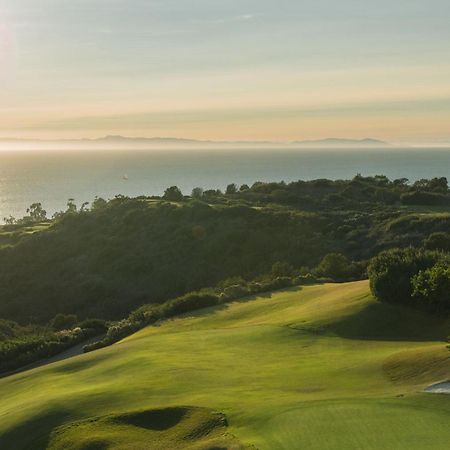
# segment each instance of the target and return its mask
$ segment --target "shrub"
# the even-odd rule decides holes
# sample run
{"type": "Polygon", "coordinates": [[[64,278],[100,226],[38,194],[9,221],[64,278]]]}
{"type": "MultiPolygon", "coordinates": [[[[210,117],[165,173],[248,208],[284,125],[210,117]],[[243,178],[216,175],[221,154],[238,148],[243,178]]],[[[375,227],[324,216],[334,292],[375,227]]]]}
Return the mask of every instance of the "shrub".
{"type": "Polygon", "coordinates": [[[277,262],[272,265],[271,272],[272,276],[276,278],[277,277],[290,277],[294,275],[294,267],[290,264],[286,262],[277,262]]]}
{"type": "Polygon", "coordinates": [[[442,232],[435,232],[430,235],[424,242],[424,248],[431,250],[439,250],[447,252],[450,252],[450,233],[442,232]]]}
{"type": "Polygon", "coordinates": [[[441,261],[432,267],[421,271],[412,278],[413,298],[417,301],[420,307],[435,312],[450,313],[450,260],[445,261],[441,261]]]}
{"type": "Polygon", "coordinates": [[[0,372],[4,372],[14,370],[44,358],[53,356],[79,343],[93,335],[93,330],[83,330],[78,327],[73,330],[68,330],[55,333],[48,332],[43,334],[33,334],[25,335],[0,342],[0,372]]]}
{"type": "Polygon", "coordinates": [[[333,279],[338,281],[343,280],[347,278],[351,272],[351,264],[349,260],[343,255],[339,253],[330,253],[324,257],[318,266],[317,271],[320,276],[329,277],[333,279]]]}
{"type": "Polygon", "coordinates": [[[308,273],[307,274],[298,276],[294,279],[294,283],[299,285],[303,285],[314,284],[318,282],[318,278],[313,275],[314,274],[308,273]]]}
{"type": "Polygon", "coordinates": [[[82,329],[91,329],[101,331],[106,331],[108,327],[107,322],[103,320],[99,319],[87,319],[77,324],[82,329]]]}
{"type": "Polygon", "coordinates": [[[229,286],[224,289],[223,293],[225,294],[225,298],[230,299],[234,299],[241,298],[249,294],[250,292],[248,287],[244,285],[240,284],[236,284],[236,285],[229,286]]]}
{"type": "Polygon", "coordinates": [[[412,278],[421,271],[429,269],[438,262],[442,255],[441,253],[418,249],[409,248],[407,249],[398,249],[390,250],[380,253],[377,257],[373,258],[368,268],[371,289],[374,295],[380,300],[395,303],[412,304],[411,298],[413,293],[412,278]]]}
{"type": "Polygon", "coordinates": [[[273,279],[272,279],[261,283],[261,292],[265,292],[273,290],[281,289],[287,287],[293,286],[293,282],[292,278],[288,277],[278,277],[273,279]]]}
{"type": "Polygon", "coordinates": [[[72,314],[57,314],[52,320],[50,324],[53,329],[58,331],[70,329],[74,327],[78,320],[77,316],[72,314]]]}
{"type": "Polygon", "coordinates": [[[431,206],[436,205],[450,205],[450,197],[449,195],[431,192],[415,191],[416,192],[406,193],[401,196],[401,202],[406,205],[427,205],[431,206]]]}
{"type": "Polygon", "coordinates": [[[214,306],[220,303],[219,296],[213,294],[200,292],[196,293],[190,293],[170,301],[163,305],[162,310],[163,316],[167,317],[171,317],[179,314],[183,314],[191,311],[203,308],[214,306]]]}

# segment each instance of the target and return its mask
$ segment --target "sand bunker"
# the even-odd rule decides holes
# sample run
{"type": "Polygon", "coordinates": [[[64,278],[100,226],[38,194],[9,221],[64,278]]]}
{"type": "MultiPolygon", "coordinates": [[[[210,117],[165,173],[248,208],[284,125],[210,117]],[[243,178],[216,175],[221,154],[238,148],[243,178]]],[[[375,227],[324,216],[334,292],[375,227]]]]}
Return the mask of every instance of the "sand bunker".
{"type": "Polygon", "coordinates": [[[445,381],[447,382],[443,382],[435,384],[430,386],[425,389],[425,392],[431,393],[446,394],[450,394],[450,381],[445,381]]]}

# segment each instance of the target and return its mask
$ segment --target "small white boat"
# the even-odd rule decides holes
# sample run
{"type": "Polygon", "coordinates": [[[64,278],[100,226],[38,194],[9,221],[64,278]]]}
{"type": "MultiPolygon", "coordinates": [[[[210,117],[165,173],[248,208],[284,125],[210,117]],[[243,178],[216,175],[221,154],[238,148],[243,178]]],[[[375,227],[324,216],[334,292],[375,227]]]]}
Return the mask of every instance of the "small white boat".
{"type": "Polygon", "coordinates": [[[129,179],[127,174],[124,174],[123,176],[123,180],[128,180],[129,179]]]}

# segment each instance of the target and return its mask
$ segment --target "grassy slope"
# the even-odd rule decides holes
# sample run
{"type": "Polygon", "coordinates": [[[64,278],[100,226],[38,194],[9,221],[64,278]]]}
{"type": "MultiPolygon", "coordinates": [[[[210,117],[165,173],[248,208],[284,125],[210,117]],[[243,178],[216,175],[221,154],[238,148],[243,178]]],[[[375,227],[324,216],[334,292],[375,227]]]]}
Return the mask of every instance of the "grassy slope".
{"type": "MultiPolygon", "coordinates": [[[[176,319],[144,330],[111,347],[0,380],[0,448],[17,449],[46,448],[52,430],[61,424],[91,417],[173,406],[198,406],[225,413],[230,423],[229,430],[243,442],[253,444],[261,449],[368,449],[446,449],[450,438],[450,399],[445,396],[418,393],[426,384],[450,377],[450,359],[443,341],[450,325],[415,312],[376,303],[369,293],[366,281],[339,285],[325,285],[285,291],[200,312],[190,317],[176,319]]],[[[109,418],[94,419],[102,423],[109,418]]]]}

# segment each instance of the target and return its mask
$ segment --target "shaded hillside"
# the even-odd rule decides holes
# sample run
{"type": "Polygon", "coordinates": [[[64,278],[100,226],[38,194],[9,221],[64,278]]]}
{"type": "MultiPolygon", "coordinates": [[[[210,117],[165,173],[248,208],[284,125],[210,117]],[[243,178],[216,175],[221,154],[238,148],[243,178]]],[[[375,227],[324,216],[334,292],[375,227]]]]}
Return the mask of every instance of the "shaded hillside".
{"type": "Polygon", "coordinates": [[[168,191],[164,199],[118,197],[108,202],[97,199],[90,209],[80,208],[69,202],[67,211],[60,214],[51,222],[41,222],[45,214],[37,208],[33,210],[35,217],[30,216],[17,223],[4,226],[0,236],[0,317],[22,322],[46,322],[58,313],[76,313],[79,317],[120,318],[142,303],[160,302],[203,287],[212,286],[229,277],[240,276],[248,279],[268,272],[275,261],[285,262],[304,272],[313,269],[325,255],[332,252],[341,252],[351,260],[364,261],[386,248],[420,245],[431,233],[450,230],[450,214],[441,206],[442,212],[420,212],[400,204],[402,196],[425,193],[444,199],[448,198],[446,180],[422,180],[420,185],[408,186],[404,180],[391,182],[384,177],[365,178],[356,177],[349,181],[318,180],[309,182],[281,183],[255,183],[252,187],[230,185],[225,193],[197,190],[193,193],[194,199],[183,197],[176,187],[168,191]]]}

